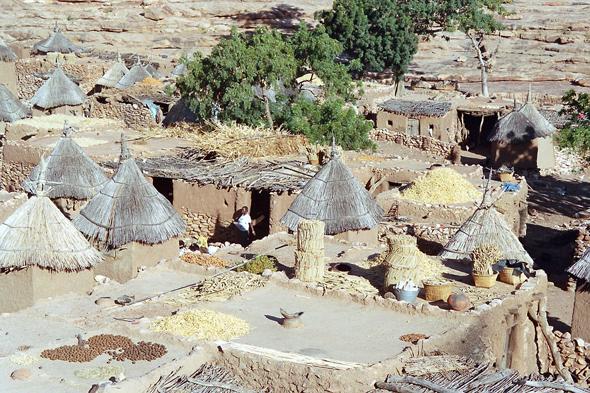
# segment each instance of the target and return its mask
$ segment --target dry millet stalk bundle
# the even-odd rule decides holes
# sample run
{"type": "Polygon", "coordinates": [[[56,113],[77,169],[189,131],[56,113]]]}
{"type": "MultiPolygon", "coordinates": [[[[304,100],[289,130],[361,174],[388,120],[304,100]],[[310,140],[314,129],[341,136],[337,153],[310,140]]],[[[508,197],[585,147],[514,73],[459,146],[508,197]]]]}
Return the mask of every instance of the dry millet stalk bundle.
{"type": "Polygon", "coordinates": [[[481,275],[493,275],[494,273],[492,265],[502,258],[502,253],[497,245],[489,244],[481,244],[474,249],[470,256],[473,263],[473,273],[481,275]]]}

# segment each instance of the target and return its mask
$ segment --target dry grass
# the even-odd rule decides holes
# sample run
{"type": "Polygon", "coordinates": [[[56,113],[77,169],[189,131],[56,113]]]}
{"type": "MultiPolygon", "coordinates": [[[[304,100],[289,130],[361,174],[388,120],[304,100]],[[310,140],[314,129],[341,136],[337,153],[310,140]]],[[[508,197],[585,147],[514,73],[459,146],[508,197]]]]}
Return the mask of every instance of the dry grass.
{"type": "Polygon", "coordinates": [[[308,144],[307,137],[300,135],[293,135],[283,130],[273,130],[263,127],[251,127],[234,123],[226,124],[220,123],[216,124],[210,123],[205,124],[177,123],[173,126],[158,132],[169,137],[181,138],[194,142],[196,147],[206,152],[215,152],[219,155],[228,158],[234,158],[247,157],[252,158],[282,156],[298,153],[301,147],[308,144]]]}
{"type": "Polygon", "coordinates": [[[189,311],[160,319],[152,324],[151,329],[158,332],[168,331],[176,333],[186,337],[193,337],[198,339],[215,340],[227,340],[245,335],[249,332],[249,324],[245,321],[233,316],[209,310],[201,310],[195,309],[189,311]]]}

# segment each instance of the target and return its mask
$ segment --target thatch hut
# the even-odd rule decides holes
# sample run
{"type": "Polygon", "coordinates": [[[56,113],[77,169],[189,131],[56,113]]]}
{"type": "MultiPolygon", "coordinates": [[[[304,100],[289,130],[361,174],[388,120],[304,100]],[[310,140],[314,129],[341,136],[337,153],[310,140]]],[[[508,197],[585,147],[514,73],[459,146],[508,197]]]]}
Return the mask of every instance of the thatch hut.
{"type": "Polygon", "coordinates": [[[14,60],[16,60],[18,57],[12,49],[6,45],[4,41],[0,38],[0,83],[5,85],[8,89],[16,95],[18,92],[17,84],[16,67],[14,60]]]}
{"type": "MultiPolygon", "coordinates": [[[[56,204],[70,217],[78,213],[85,203],[83,201],[91,199],[99,192],[109,179],[102,168],[89,158],[71,136],[73,129],[65,124],[62,137],[61,137],[50,155],[46,164],[46,183],[48,187],[47,196],[52,199],[56,199],[56,204]]],[[[26,192],[33,194],[37,187],[40,171],[40,165],[37,165],[21,185],[26,192]]]]}
{"type": "Polygon", "coordinates": [[[392,131],[408,135],[430,137],[449,143],[451,135],[450,130],[454,129],[457,118],[457,114],[450,102],[419,101],[390,99],[378,105],[378,111],[376,117],[376,127],[388,129],[392,131]]]}
{"type": "Polygon", "coordinates": [[[42,157],[40,178],[37,184],[36,194],[10,216],[0,227],[0,312],[10,312],[31,306],[39,299],[71,291],[83,293],[93,287],[93,275],[92,268],[101,262],[102,256],[60,211],[47,196],[48,189],[45,183],[45,162],[42,157]]]}
{"type": "Polygon", "coordinates": [[[152,77],[139,62],[139,59],[138,62],[116,83],[115,88],[122,89],[128,89],[136,83],[142,82],[145,78],[150,78],[152,77]]]}
{"type": "Polygon", "coordinates": [[[100,273],[120,281],[126,281],[136,275],[139,267],[155,265],[159,260],[178,257],[178,241],[174,238],[184,233],[186,225],[168,200],[151,184],[146,179],[130,154],[122,136],[120,161],[114,174],[101,190],[81,211],[73,220],[74,225],[89,238],[96,242],[108,254],[106,262],[102,264],[100,273]]]}
{"type": "Polygon", "coordinates": [[[571,331],[572,337],[581,338],[586,342],[590,342],[590,325],[588,322],[590,315],[590,248],[584,252],[581,258],[568,269],[567,272],[577,278],[574,306],[572,320],[571,331]]]}
{"type": "Polygon", "coordinates": [[[334,147],[333,147],[330,161],[321,168],[313,178],[309,180],[301,192],[294,200],[286,213],[281,219],[281,223],[293,231],[297,231],[297,225],[302,219],[311,220],[319,220],[325,222],[325,235],[339,235],[340,238],[377,243],[377,226],[384,214],[384,210],[379,206],[371,195],[354,176],[351,171],[341,160],[334,147]]]}
{"type": "Polygon", "coordinates": [[[21,119],[27,117],[31,117],[31,111],[25,105],[20,102],[16,96],[1,83],[0,84],[0,121],[13,122],[21,119]]]}
{"type": "Polygon", "coordinates": [[[117,63],[114,64],[96,83],[97,86],[111,87],[112,88],[116,86],[117,84],[129,71],[125,65],[121,58],[119,54],[117,63]]]}
{"type": "Polygon", "coordinates": [[[156,69],[149,61],[143,68],[149,73],[152,78],[159,80],[164,78],[165,76],[164,74],[157,69],[156,69]]]}
{"type": "Polygon", "coordinates": [[[162,123],[163,126],[167,127],[175,123],[182,122],[194,123],[198,121],[198,117],[196,113],[193,112],[187,104],[185,98],[181,98],[171,107],[168,113],[165,117],[162,123]]]}
{"type": "Polygon", "coordinates": [[[498,167],[502,166],[526,168],[551,168],[555,166],[554,145],[551,136],[556,129],[538,112],[530,100],[530,93],[526,102],[520,109],[515,110],[498,120],[488,138],[492,145],[491,153],[493,165],[498,167]]]}
{"type": "Polygon", "coordinates": [[[183,62],[176,65],[171,72],[170,75],[171,78],[175,78],[179,76],[186,76],[188,70],[185,62],[183,62]]]}
{"type": "Polygon", "coordinates": [[[41,115],[48,111],[52,113],[60,113],[67,114],[82,115],[82,105],[86,99],[86,94],[80,88],[65,75],[59,63],[51,76],[39,89],[30,101],[33,106],[34,114],[36,109],[41,115]]]}
{"type": "Polygon", "coordinates": [[[503,259],[512,259],[527,263],[527,265],[532,266],[533,261],[505,220],[495,208],[490,196],[488,188],[484,194],[482,201],[474,213],[466,220],[443,248],[443,250],[438,255],[444,259],[457,260],[470,259],[471,252],[479,245],[492,243],[498,246],[503,252],[503,259]]]}
{"type": "Polygon", "coordinates": [[[45,39],[34,44],[33,48],[36,53],[41,53],[43,54],[51,52],[66,53],[74,53],[85,52],[88,50],[85,48],[74,44],[65,38],[61,32],[59,28],[57,20],[55,23],[55,28],[53,34],[49,37],[45,39]]]}

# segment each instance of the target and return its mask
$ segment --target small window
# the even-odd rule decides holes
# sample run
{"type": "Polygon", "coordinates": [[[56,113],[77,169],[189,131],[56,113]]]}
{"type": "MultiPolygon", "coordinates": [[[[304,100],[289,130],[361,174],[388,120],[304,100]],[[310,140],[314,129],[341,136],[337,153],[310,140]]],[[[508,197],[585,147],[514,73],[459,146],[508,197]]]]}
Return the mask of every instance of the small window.
{"type": "Polygon", "coordinates": [[[428,128],[429,136],[432,137],[433,137],[434,131],[434,125],[429,125],[428,128]]]}
{"type": "Polygon", "coordinates": [[[387,120],[387,125],[389,126],[393,126],[393,121],[391,120],[387,120]]]}

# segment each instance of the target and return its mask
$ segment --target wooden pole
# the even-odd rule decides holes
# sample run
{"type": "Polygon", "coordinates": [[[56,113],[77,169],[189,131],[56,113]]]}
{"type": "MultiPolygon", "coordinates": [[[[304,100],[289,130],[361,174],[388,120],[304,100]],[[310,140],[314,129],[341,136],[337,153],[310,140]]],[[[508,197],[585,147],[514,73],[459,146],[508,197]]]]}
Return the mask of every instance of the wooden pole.
{"type": "Polygon", "coordinates": [[[301,220],[298,226],[297,237],[297,241],[298,249],[295,253],[295,276],[300,280],[306,282],[312,282],[320,280],[324,277],[325,270],[324,253],[324,230],[325,226],[324,222],[317,220],[301,220]]]}

